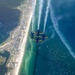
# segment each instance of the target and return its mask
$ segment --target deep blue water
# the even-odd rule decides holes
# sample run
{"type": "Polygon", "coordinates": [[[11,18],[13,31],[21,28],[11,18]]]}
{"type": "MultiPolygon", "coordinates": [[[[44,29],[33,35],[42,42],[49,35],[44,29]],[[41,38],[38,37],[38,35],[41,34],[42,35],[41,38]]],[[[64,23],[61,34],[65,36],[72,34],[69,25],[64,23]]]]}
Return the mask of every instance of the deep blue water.
{"type": "Polygon", "coordinates": [[[15,0],[17,1],[13,0],[0,0],[0,43],[1,43],[7,39],[10,35],[10,33],[13,29],[17,27],[19,23],[19,19],[21,12],[21,11],[17,9],[13,9],[14,7],[18,7],[21,3],[23,0],[15,0]]]}
{"type": "Polygon", "coordinates": [[[67,44],[71,49],[68,50],[74,53],[74,54],[71,55],[74,57],[75,57],[75,22],[74,23],[75,19],[75,13],[74,15],[75,11],[75,1],[73,0],[68,1],[66,0],[59,2],[61,1],[57,0],[57,2],[56,2],[53,0],[52,3],[53,10],[55,14],[54,14],[53,18],[55,18],[57,22],[58,26],[57,27],[56,26],[56,23],[55,25],[56,29],[57,28],[58,28],[61,33],[62,36],[63,34],[63,38],[66,38],[64,39],[68,41],[66,42],[67,44]]]}
{"type": "Polygon", "coordinates": [[[21,3],[25,0],[0,0],[0,6],[7,6],[16,7],[20,5],[21,5],[21,3]]]}
{"type": "MultiPolygon", "coordinates": [[[[75,34],[75,21],[74,23],[75,17],[74,18],[75,14],[75,1],[73,0],[68,1],[66,0],[61,0],[63,1],[57,0],[58,1],[52,0],[51,4],[52,8],[48,14],[46,29],[46,33],[49,37],[49,39],[42,44],[38,44],[37,47],[38,54],[37,57],[36,67],[35,71],[35,75],[75,75],[75,60],[71,53],[70,52],[72,51],[74,54],[75,50],[74,52],[75,48],[75,38],[74,40],[75,34]],[[64,43],[65,42],[66,42],[65,40],[67,40],[67,45],[68,43],[68,46],[72,48],[71,51],[70,50],[64,43]],[[52,37],[51,39],[51,35],[54,35],[53,39],[52,37]],[[62,33],[60,34],[58,34],[58,32],[62,33]],[[64,38],[66,39],[61,39],[64,38]],[[58,29],[59,31],[57,31],[58,29]],[[39,48],[40,46],[40,50],[39,48]],[[51,13],[52,12],[54,13],[51,13]]],[[[44,13],[46,10],[46,2],[48,1],[45,1],[44,4],[42,16],[41,20],[40,29],[43,29],[44,19],[45,13],[44,13]]]]}

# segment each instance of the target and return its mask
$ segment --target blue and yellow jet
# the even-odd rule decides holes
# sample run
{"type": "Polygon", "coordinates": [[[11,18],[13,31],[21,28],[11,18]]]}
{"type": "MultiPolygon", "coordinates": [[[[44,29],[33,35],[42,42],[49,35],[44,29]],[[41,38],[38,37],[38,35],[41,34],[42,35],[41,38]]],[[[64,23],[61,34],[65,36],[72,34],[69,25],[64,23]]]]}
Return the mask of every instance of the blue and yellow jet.
{"type": "Polygon", "coordinates": [[[44,40],[48,38],[45,33],[44,33],[39,30],[38,30],[34,32],[31,32],[31,39],[33,39],[33,41],[37,42],[35,43],[40,43],[44,41],[44,40]]]}

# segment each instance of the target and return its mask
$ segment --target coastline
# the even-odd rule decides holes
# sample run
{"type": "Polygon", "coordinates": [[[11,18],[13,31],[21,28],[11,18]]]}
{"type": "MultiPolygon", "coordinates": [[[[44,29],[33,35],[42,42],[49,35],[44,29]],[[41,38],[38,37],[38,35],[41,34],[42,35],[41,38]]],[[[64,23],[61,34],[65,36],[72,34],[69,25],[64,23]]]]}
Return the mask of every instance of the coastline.
{"type": "MultiPolygon", "coordinates": [[[[21,50],[20,54],[20,58],[18,59],[20,59],[17,67],[15,71],[16,73],[13,75],[19,75],[19,72],[22,61],[23,57],[25,52],[27,39],[29,30],[32,17],[33,13],[32,12],[28,15],[29,17],[29,19],[27,23],[28,23],[27,26],[26,30],[25,31],[25,35],[22,43],[19,47],[20,51],[21,50]]],[[[34,6],[36,3],[37,2],[34,2],[34,6]]]]}
{"type": "Polygon", "coordinates": [[[16,73],[13,75],[18,75],[21,63],[22,63],[23,56],[25,51],[25,46],[26,48],[25,44],[26,45],[28,33],[29,29],[32,16],[32,14],[30,14],[30,18],[28,22],[29,22],[27,28],[26,27],[26,31],[22,44],[21,45],[21,49],[19,50],[21,50],[20,54],[20,58],[18,59],[20,59],[18,65],[18,67],[16,69],[16,73]]]}
{"type": "Polygon", "coordinates": [[[36,0],[26,0],[28,1],[24,1],[23,4],[16,8],[17,9],[21,11],[21,15],[19,19],[20,19],[18,27],[17,27],[12,31],[14,32],[10,32],[10,36],[11,35],[9,38],[11,39],[9,41],[5,40],[8,41],[3,43],[5,44],[0,45],[0,51],[4,51],[5,50],[9,52],[10,54],[10,56],[6,64],[6,66],[8,70],[5,74],[6,75],[18,75],[20,70],[20,68],[22,61],[25,51],[27,39],[30,26],[31,20],[33,13],[33,6],[35,6],[36,0]]]}

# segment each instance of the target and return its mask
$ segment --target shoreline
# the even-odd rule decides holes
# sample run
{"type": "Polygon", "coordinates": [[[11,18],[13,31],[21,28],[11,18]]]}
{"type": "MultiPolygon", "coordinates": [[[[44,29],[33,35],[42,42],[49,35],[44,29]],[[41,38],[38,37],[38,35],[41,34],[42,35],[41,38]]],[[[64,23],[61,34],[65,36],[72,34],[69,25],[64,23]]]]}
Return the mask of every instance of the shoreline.
{"type": "Polygon", "coordinates": [[[19,56],[19,61],[17,65],[16,70],[15,72],[17,72],[13,75],[18,75],[19,73],[20,68],[24,54],[26,45],[25,47],[25,45],[27,41],[27,38],[28,34],[31,21],[32,15],[30,12],[30,17],[28,22],[27,27],[25,31],[25,35],[24,36],[23,41],[19,48],[20,50],[20,55],[19,53],[20,58],[19,56]]]}
{"type": "Polygon", "coordinates": [[[0,51],[4,51],[5,50],[9,52],[10,54],[10,56],[7,62],[6,66],[8,70],[6,74],[5,72],[5,75],[18,75],[19,73],[23,58],[26,50],[25,51],[26,47],[26,44],[28,36],[29,28],[30,28],[30,24],[32,19],[33,13],[33,8],[36,4],[35,5],[36,1],[37,0],[28,0],[25,2],[24,0],[23,4],[16,8],[17,9],[21,11],[20,19],[18,27],[13,30],[14,31],[10,33],[11,37],[10,35],[10,40],[6,42],[3,43],[5,44],[0,45],[0,51]]]}
{"type": "MultiPolygon", "coordinates": [[[[30,17],[27,23],[28,23],[27,26],[26,30],[25,31],[25,35],[22,43],[19,48],[21,50],[20,54],[20,58],[18,59],[20,59],[18,65],[16,66],[18,66],[15,71],[16,73],[13,75],[19,75],[19,73],[22,61],[23,57],[25,52],[27,39],[29,30],[32,17],[33,13],[32,12],[28,15],[30,15],[30,17]]],[[[34,4],[35,6],[35,2],[36,2],[35,0],[34,4]]]]}
{"type": "Polygon", "coordinates": [[[20,59],[18,65],[18,67],[16,69],[16,73],[13,75],[18,75],[19,71],[22,61],[24,54],[26,46],[25,45],[27,41],[27,38],[28,34],[31,21],[32,15],[31,13],[30,17],[31,15],[28,26],[27,27],[25,35],[22,43],[21,46],[20,58],[18,59],[20,59]]]}
{"type": "Polygon", "coordinates": [[[3,65],[5,63],[6,59],[6,57],[4,57],[0,56],[0,59],[4,59],[5,60],[1,63],[0,61],[0,65],[3,65]]]}

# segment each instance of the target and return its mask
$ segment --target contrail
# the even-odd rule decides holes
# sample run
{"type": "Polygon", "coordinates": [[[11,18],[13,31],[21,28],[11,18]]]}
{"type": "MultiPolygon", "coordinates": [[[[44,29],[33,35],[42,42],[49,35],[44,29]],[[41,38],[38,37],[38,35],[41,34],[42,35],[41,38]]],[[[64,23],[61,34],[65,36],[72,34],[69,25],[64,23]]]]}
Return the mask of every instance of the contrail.
{"type": "Polygon", "coordinates": [[[71,55],[75,58],[75,54],[72,50],[72,49],[69,44],[68,42],[60,31],[58,27],[59,27],[58,21],[55,16],[54,13],[54,12],[51,2],[50,3],[50,13],[53,24],[55,30],[63,43],[69,51],[71,55]]]}
{"type": "Polygon", "coordinates": [[[34,22],[35,22],[34,18],[35,14],[35,6],[33,6],[33,11],[32,22],[32,32],[34,29],[34,22]]]}
{"type": "Polygon", "coordinates": [[[48,0],[47,4],[46,13],[45,17],[44,26],[43,32],[45,32],[46,24],[48,15],[50,4],[50,0],[48,0]]]}
{"type": "Polygon", "coordinates": [[[39,0],[39,10],[38,21],[38,30],[39,30],[41,17],[42,13],[43,4],[43,0],[39,0]]]}

